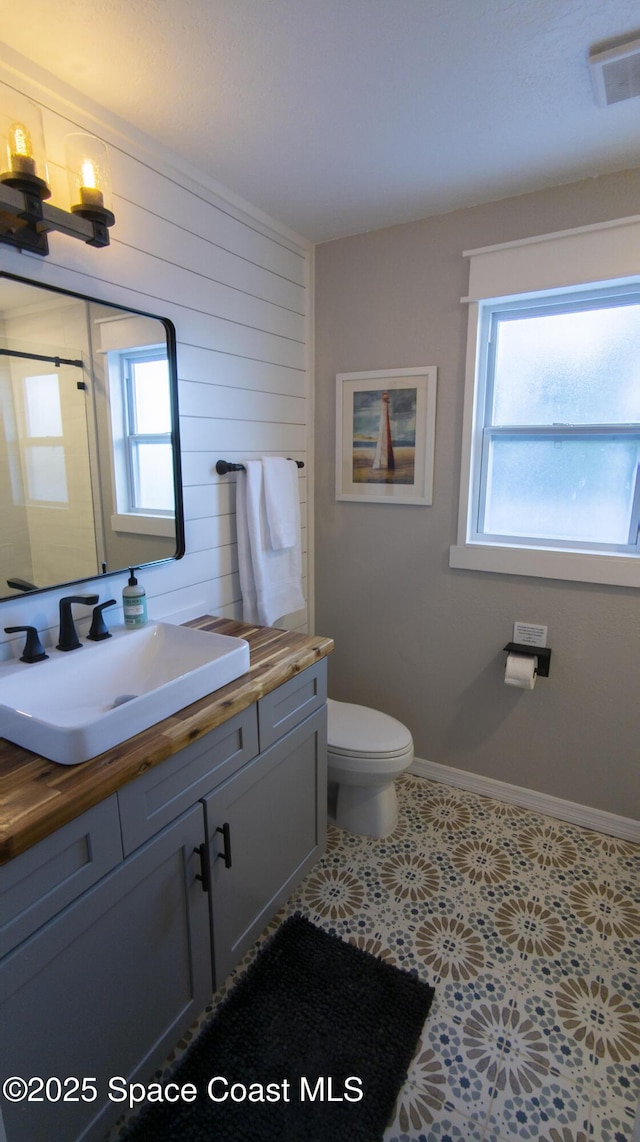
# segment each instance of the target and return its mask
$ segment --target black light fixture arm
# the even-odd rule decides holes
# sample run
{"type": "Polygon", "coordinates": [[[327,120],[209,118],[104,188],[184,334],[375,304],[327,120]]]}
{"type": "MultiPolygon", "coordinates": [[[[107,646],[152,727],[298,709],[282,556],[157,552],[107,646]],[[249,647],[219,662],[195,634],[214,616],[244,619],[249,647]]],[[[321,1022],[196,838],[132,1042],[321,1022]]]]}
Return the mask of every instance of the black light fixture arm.
{"type": "Polygon", "coordinates": [[[78,239],[89,245],[99,247],[108,246],[110,242],[108,228],[115,221],[114,214],[104,210],[102,218],[92,211],[92,217],[86,217],[76,211],[69,212],[41,200],[37,192],[17,189],[0,180],[0,242],[45,256],[49,253],[47,234],[51,231],[57,231],[78,239]]]}

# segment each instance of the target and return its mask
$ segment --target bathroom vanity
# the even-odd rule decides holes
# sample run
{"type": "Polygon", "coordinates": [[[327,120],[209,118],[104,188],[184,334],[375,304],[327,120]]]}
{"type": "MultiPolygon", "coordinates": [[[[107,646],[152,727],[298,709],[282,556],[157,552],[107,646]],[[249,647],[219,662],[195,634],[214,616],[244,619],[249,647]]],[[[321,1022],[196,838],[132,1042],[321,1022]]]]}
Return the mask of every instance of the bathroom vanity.
{"type": "MultiPolygon", "coordinates": [[[[99,1140],[128,1105],[122,1101],[126,1082],[146,1082],[324,849],[326,830],[326,657],[333,647],[332,640],[206,617],[189,625],[247,639],[252,653],[249,673],[90,762],[61,768],[7,742],[0,743],[0,794],[7,808],[0,826],[0,1081],[12,1076],[26,1081],[26,1096],[14,1102],[0,1094],[7,1142],[99,1140]]],[[[19,1083],[8,1094],[22,1093],[19,1083]]]]}

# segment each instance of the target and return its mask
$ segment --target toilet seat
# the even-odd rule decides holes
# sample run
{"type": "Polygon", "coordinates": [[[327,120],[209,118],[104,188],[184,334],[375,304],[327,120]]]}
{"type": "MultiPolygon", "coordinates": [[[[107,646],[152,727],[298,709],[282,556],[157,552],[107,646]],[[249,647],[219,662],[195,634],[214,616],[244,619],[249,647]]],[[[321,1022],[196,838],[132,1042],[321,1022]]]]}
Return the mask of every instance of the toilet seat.
{"type": "Polygon", "coordinates": [[[391,716],[368,707],[327,699],[328,719],[328,753],[351,759],[355,764],[359,760],[366,761],[370,764],[379,761],[399,759],[413,751],[412,735],[404,725],[391,716]]]}

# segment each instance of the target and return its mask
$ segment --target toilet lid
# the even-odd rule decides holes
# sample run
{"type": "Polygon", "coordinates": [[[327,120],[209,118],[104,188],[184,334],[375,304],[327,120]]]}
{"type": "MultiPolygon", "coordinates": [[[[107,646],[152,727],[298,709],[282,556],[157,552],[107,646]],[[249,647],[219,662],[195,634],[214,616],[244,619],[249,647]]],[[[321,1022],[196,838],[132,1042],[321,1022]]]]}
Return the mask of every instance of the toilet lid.
{"type": "Polygon", "coordinates": [[[408,729],[401,723],[392,717],[379,711],[363,706],[327,699],[328,717],[328,747],[345,755],[381,755],[392,756],[403,753],[412,748],[413,744],[412,737],[408,729]]]}

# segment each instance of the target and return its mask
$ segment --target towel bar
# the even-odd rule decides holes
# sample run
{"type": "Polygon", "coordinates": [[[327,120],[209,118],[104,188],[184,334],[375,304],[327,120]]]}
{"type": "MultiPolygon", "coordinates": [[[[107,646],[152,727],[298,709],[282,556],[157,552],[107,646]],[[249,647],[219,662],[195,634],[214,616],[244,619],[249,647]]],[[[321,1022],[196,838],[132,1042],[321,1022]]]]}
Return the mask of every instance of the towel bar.
{"type": "MultiPolygon", "coordinates": [[[[244,464],[229,462],[221,459],[216,462],[216,472],[221,475],[236,471],[244,471],[245,469],[244,464]]],[[[304,462],[296,460],[295,462],[298,468],[304,468],[304,462]]]]}

